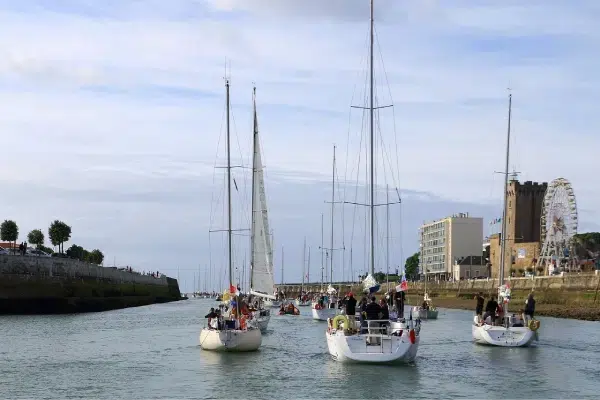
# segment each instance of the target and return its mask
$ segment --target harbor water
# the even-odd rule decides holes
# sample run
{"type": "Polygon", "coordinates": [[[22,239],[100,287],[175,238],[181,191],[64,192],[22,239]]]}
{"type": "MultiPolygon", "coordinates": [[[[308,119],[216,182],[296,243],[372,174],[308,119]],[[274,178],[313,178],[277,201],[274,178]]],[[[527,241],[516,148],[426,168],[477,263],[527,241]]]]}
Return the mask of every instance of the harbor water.
{"type": "Polygon", "coordinates": [[[325,323],[311,320],[309,307],[301,307],[302,316],[272,316],[268,333],[264,334],[261,351],[245,354],[220,354],[201,351],[198,342],[199,331],[205,323],[204,316],[216,302],[208,299],[192,299],[185,301],[99,313],[59,316],[0,316],[0,398],[73,399],[243,399],[247,398],[300,399],[483,398],[581,398],[597,398],[600,372],[600,323],[550,318],[541,318],[539,347],[517,349],[488,347],[472,344],[471,337],[472,312],[440,309],[439,320],[423,322],[418,357],[413,365],[397,366],[346,365],[331,360],[327,352],[325,337],[325,323]]]}

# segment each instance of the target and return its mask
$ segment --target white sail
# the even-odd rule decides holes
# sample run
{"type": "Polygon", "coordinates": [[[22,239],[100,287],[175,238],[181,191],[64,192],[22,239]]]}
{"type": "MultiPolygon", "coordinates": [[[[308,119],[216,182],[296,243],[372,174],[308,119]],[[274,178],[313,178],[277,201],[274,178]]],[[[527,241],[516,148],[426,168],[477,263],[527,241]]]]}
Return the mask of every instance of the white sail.
{"type": "Polygon", "coordinates": [[[255,107],[254,112],[254,141],[253,145],[254,151],[253,159],[252,216],[251,239],[251,294],[275,300],[275,298],[272,294],[274,289],[273,262],[273,256],[268,217],[264,182],[264,178],[259,139],[257,117],[255,107]]]}

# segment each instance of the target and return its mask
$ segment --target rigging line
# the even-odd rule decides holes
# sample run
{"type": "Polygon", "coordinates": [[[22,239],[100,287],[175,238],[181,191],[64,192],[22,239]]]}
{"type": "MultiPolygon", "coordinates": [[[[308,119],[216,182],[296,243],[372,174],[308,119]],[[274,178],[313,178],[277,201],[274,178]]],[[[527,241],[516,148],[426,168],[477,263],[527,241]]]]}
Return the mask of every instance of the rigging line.
{"type": "MultiPolygon", "coordinates": [[[[342,196],[342,201],[347,201],[348,174],[348,164],[349,160],[351,136],[352,108],[350,107],[348,114],[348,128],[347,132],[345,161],[344,178],[344,184],[342,196]]],[[[365,80],[367,79],[366,72],[366,68],[362,67],[367,63],[367,52],[364,52],[361,58],[360,66],[357,72],[350,103],[351,107],[355,99],[358,86],[358,81],[362,70],[365,72],[365,80]]],[[[345,207],[342,207],[342,218],[343,246],[345,249],[345,241],[346,237],[345,226],[345,207]]],[[[350,242],[352,245],[354,233],[354,217],[353,218],[350,242]]],[[[369,34],[365,34],[364,46],[367,47],[369,42],[369,34]]],[[[351,177],[353,174],[353,168],[350,172],[351,177]]],[[[360,151],[359,153],[359,161],[360,159],[360,151]]],[[[356,216],[354,212],[352,216],[356,216]]],[[[364,117],[364,111],[363,113],[363,119],[364,117]]],[[[358,164],[360,166],[360,160],[358,164]]],[[[345,260],[343,262],[345,265],[345,260]]]]}
{"type": "MultiPolygon", "coordinates": [[[[218,161],[219,148],[223,134],[223,123],[225,112],[225,107],[222,111],[221,122],[217,144],[217,149],[215,153],[214,161],[213,166],[213,175],[212,184],[214,190],[216,176],[216,168],[218,161]]],[[[213,203],[214,199],[215,191],[213,190],[211,194],[211,204],[209,221],[209,227],[213,226],[212,225],[214,215],[213,214],[214,209],[213,208],[213,203]]]]}
{"type": "MultiPolygon", "coordinates": [[[[351,126],[352,108],[352,104],[355,98],[358,85],[358,81],[360,77],[361,71],[365,71],[366,68],[363,69],[363,64],[366,62],[367,56],[365,52],[364,55],[361,59],[359,70],[357,71],[350,104],[350,108],[348,112],[348,125],[346,145],[346,158],[344,174],[344,182],[347,182],[348,172],[349,151],[350,141],[351,126]]],[[[369,39],[369,35],[365,35],[365,47],[367,47],[369,39]]],[[[344,200],[346,199],[344,189],[344,200]]],[[[366,74],[365,77],[366,80],[366,74]]]]}
{"type": "MultiPolygon", "coordinates": [[[[395,107],[391,107],[392,109],[392,118],[394,135],[396,163],[396,170],[398,174],[398,188],[401,189],[400,178],[399,158],[400,158],[398,142],[398,137],[396,127],[395,107]]],[[[376,43],[378,48],[383,70],[384,75],[390,98],[391,104],[394,104],[391,88],[388,77],[387,71],[385,67],[385,63],[383,58],[383,54],[379,40],[377,32],[376,27],[374,27],[376,43]]]]}
{"type": "MultiPolygon", "coordinates": [[[[242,165],[242,170],[244,171],[247,164],[244,163],[244,158],[240,142],[240,138],[237,131],[237,127],[236,122],[235,115],[233,111],[233,107],[231,107],[230,112],[233,128],[233,132],[237,142],[240,160],[240,164],[242,165]]],[[[247,188],[247,177],[244,177],[243,182],[243,193],[238,192],[238,199],[242,203],[246,201],[248,191],[247,188]]],[[[241,219],[246,223],[244,224],[249,224],[248,211],[245,207],[239,207],[241,208],[237,211],[241,213],[241,219]]]]}
{"type": "MultiPolygon", "coordinates": [[[[359,132],[358,159],[356,165],[356,183],[354,186],[354,196],[355,202],[359,203],[358,195],[360,176],[361,171],[360,168],[362,156],[362,150],[365,128],[367,124],[366,112],[363,108],[362,114],[360,131],[359,132]]],[[[351,245],[353,247],[356,227],[357,214],[359,209],[357,205],[353,205],[353,215],[351,235],[351,245]]],[[[367,105],[367,94],[366,89],[363,93],[363,105],[367,105]]],[[[368,77],[365,69],[364,85],[362,86],[366,88],[368,77]]]]}

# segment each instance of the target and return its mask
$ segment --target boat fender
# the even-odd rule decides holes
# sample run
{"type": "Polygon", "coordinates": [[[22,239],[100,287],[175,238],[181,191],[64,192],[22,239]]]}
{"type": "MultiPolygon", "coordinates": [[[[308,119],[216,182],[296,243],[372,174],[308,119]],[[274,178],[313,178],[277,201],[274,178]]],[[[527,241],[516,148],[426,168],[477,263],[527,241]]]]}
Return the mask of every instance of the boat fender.
{"type": "Polygon", "coordinates": [[[339,315],[337,315],[333,320],[333,325],[334,329],[340,329],[340,323],[344,323],[345,324],[345,328],[348,329],[350,328],[349,320],[347,316],[343,314],[339,315]]]}
{"type": "Polygon", "coordinates": [[[414,329],[411,329],[409,332],[410,343],[415,344],[416,340],[416,335],[414,329]]]}
{"type": "Polygon", "coordinates": [[[540,321],[538,320],[532,320],[534,319],[530,320],[528,326],[530,330],[535,332],[536,331],[539,329],[540,325],[540,321]]]}

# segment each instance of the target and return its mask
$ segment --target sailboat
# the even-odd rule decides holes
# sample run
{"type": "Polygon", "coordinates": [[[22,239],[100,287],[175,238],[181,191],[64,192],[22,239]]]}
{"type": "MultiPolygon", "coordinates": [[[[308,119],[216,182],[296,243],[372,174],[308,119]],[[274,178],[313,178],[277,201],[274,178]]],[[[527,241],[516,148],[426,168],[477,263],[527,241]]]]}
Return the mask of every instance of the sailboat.
{"type": "Polygon", "coordinates": [[[304,292],[305,273],[306,261],[306,237],[304,238],[303,253],[303,261],[302,276],[302,280],[301,289],[299,297],[295,300],[295,304],[298,306],[309,306],[310,302],[304,292]]]}
{"type": "Polygon", "coordinates": [[[327,296],[323,296],[327,299],[324,302],[319,299],[312,303],[312,316],[314,320],[325,321],[335,316],[338,312],[336,295],[337,291],[332,285],[333,262],[334,240],[334,208],[335,184],[336,146],[334,146],[333,151],[332,195],[331,208],[331,231],[330,246],[328,255],[330,264],[329,284],[326,292],[327,296]]]}
{"type": "Polygon", "coordinates": [[[262,335],[260,329],[247,323],[246,319],[240,312],[240,301],[239,293],[233,283],[232,231],[231,170],[230,125],[230,85],[228,79],[226,82],[227,137],[227,188],[228,210],[228,226],[227,230],[228,238],[228,263],[229,291],[236,301],[234,306],[233,301],[230,305],[236,309],[235,317],[232,313],[229,318],[224,317],[212,318],[210,325],[202,329],[199,337],[200,345],[203,350],[214,351],[245,352],[258,350],[262,343],[262,335]]]}
{"type": "Polygon", "coordinates": [[[252,187],[252,212],[250,244],[251,251],[250,272],[250,295],[259,298],[258,309],[252,312],[252,323],[262,331],[266,331],[270,318],[270,309],[265,307],[265,301],[276,300],[271,293],[274,287],[272,246],[269,228],[263,169],[260,145],[256,104],[256,88],[253,88],[253,97],[254,122],[253,131],[253,164],[252,187]]]}
{"type": "Polygon", "coordinates": [[[509,94],[507,140],[505,168],[503,206],[503,212],[501,232],[501,252],[498,282],[498,303],[501,310],[500,316],[502,320],[500,324],[495,323],[493,315],[489,324],[487,321],[482,321],[478,315],[475,316],[472,325],[472,336],[475,343],[482,344],[505,347],[524,347],[532,345],[534,341],[538,341],[538,331],[540,324],[539,320],[531,320],[527,326],[524,326],[523,321],[518,320],[514,317],[508,316],[508,304],[510,300],[511,292],[510,286],[504,283],[504,269],[506,253],[506,235],[507,231],[506,222],[506,213],[508,190],[509,164],[511,124],[512,94],[509,94]]]}
{"type": "MultiPolygon", "coordinates": [[[[438,315],[438,309],[434,306],[432,301],[427,291],[427,271],[428,273],[427,265],[425,262],[425,257],[422,253],[421,258],[423,266],[424,276],[424,292],[423,303],[422,305],[414,306],[412,310],[415,315],[422,319],[437,319],[438,315]],[[424,307],[425,304],[428,307],[424,307]]],[[[424,232],[422,232],[422,243],[424,243],[424,232]]]]}
{"type": "MultiPolygon", "coordinates": [[[[388,320],[357,321],[355,315],[340,315],[328,320],[328,327],[325,333],[329,352],[333,359],[340,362],[357,363],[388,363],[409,362],[415,360],[420,340],[420,319],[413,323],[412,315],[408,323],[404,319],[388,320]]],[[[374,273],[375,255],[375,210],[374,153],[374,95],[373,91],[374,79],[373,57],[374,35],[373,0],[370,2],[370,104],[368,108],[370,116],[370,176],[369,180],[370,200],[369,208],[370,212],[370,276],[366,277],[372,279],[374,273]]],[[[373,285],[368,281],[368,286],[373,285]]]]}

